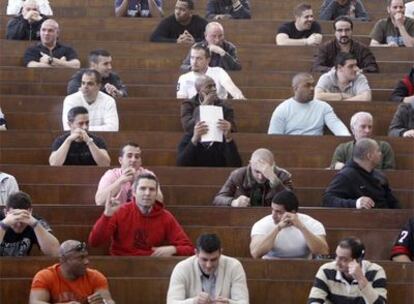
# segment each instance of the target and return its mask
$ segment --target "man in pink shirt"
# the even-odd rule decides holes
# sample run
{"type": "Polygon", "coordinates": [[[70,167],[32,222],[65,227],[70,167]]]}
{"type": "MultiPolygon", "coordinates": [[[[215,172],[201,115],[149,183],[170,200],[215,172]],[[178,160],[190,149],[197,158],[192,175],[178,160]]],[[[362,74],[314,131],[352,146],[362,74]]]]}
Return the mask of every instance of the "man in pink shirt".
{"type": "MultiPolygon", "coordinates": [[[[107,170],[100,180],[95,197],[95,201],[97,205],[104,205],[105,201],[109,194],[118,200],[122,203],[128,202],[132,200],[133,192],[131,188],[133,183],[137,176],[144,174],[151,174],[155,176],[153,172],[142,167],[141,149],[136,143],[128,142],[120,149],[119,160],[121,167],[107,170]]],[[[159,186],[156,199],[161,202],[163,201],[163,196],[159,186]]]]}

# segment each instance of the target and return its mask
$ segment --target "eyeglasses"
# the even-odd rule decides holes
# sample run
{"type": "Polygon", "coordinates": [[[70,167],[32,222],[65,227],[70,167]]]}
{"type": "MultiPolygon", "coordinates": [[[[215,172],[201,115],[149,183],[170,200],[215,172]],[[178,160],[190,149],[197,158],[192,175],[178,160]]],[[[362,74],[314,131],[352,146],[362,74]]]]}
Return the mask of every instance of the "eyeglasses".
{"type": "Polygon", "coordinates": [[[70,252],[74,252],[74,251],[78,252],[82,252],[86,251],[86,243],[84,242],[80,242],[78,245],[68,250],[67,251],[62,253],[61,255],[64,256],[70,253],[70,252]]]}

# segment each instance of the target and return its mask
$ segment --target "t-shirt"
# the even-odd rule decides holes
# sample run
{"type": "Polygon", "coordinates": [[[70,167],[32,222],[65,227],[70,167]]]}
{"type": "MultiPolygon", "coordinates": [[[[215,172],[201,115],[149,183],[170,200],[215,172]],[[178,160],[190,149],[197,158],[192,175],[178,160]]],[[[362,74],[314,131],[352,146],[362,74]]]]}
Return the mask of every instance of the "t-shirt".
{"type": "Polygon", "coordinates": [[[32,61],[39,62],[41,57],[41,53],[44,53],[59,59],[66,56],[66,60],[69,61],[74,59],[78,59],[78,56],[75,50],[71,47],[61,44],[57,41],[55,48],[51,51],[41,43],[39,43],[26,49],[24,56],[24,64],[26,67],[28,63],[32,61]]]}
{"type": "Polygon", "coordinates": [[[407,255],[410,259],[414,259],[414,217],[411,217],[407,223],[401,231],[396,240],[392,249],[391,254],[392,257],[400,255],[407,255]]]}
{"type": "Polygon", "coordinates": [[[405,16],[414,19],[414,1],[412,1],[410,2],[405,4],[405,16]]]}
{"type": "MultiPolygon", "coordinates": [[[[393,24],[390,18],[386,18],[384,19],[380,19],[375,25],[369,36],[373,39],[377,41],[381,44],[388,44],[392,42],[396,43],[399,46],[405,46],[401,35],[398,29],[393,24]]],[[[414,38],[414,20],[410,18],[405,18],[404,26],[410,36],[414,38]]]]}
{"type": "Polygon", "coordinates": [[[356,79],[349,83],[349,85],[342,91],[338,85],[338,79],[336,75],[336,70],[332,68],[332,70],[324,74],[319,78],[316,88],[320,88],[326,92],[333,93],[341,93],[348,94],[354,96],[364,93],[362,92],[371,91],[366,76],[361,73],[358,73],[356,79]]]}
{"type": "MultiPolygon", "coordinates": [[[[191,71],[180,76],[178,81],[177,88],[177,98],[191,99],[193,97],[197,94],[195,87],[195,81],[202,74],[191,71]]],[[[208,67],[205,74],[213,79],[216,85],[217,94],[220,99],[227,99],[228,95],[228,92],[225,87],[227,83],[232,82],[231,78],[225,70],[220,67],[208,67]]],[[[235,99],[244,98],[239,90],[236,92],[230,92],[235,99]]]]}
{"type": "MultiPolygon", "coordinates": [[[[7,229],[5,234],[3,240],[0,245],[0,256],[25,256],[29,255],[34,243],[38,245],[37,237],[32,227],[28,226],[21,233],[17,234],[11,228],[7,229]]],[[[52,230],[46,221],[38,217],[34,217],[39,221],[38,225],[42,225],[45,229],[47,231],[51,233],[52,230]]],[[[0,215],[0,220],[3,220],[5,216],[2,212],[0,215]]]]}
{"type": "Polygon", "coordinates": [[[321,33],[321,28],[318,22],[313,22],[311,28],[308,30],[301,31],[297,30],[294,20],[290,22],[288,22],[281,25],[278,30],[278,34],[283,33],[288,35],[290,39],[298,39],[307,38],[313,34],[316,33],[321,33]]]}
{"type": "MultiPolygon", "coordinates": [[[[127,15],[129,17],[151,17],[148,1],[152,1],[150,0],[129,0],[128,4],[127,15]]],[[[120,7],[123,1],[124,0],[115,0],[115,6],[116,8],[120,7]]],[[[158,8],[162,8],[162,0],[155,0],[155,2],[158,8]]]]}
{"type": "MultiPolygon", "coordinates": [[[[263,258],[309,258],[311,252],[307,245],[305,238],[298,228],[293,226],[289,226],[278,232],[272,250],[266,254],[263,258]]],[[[265,235],[267,234],[276,227],[272,215],[268,215],[254,224],[251,231],[251,236],[258,235],[265,235]]],[[[320,222],[305,214],[297,213],[299,219],[312,234],[319,236],[325,236],[326,234],[324,227],[320,222]]]]}
{"type": "Polygon", "coordinates": [[[103,274],[96,270],[86,268],[86,274],[72,281],[65,279],[61,273],[60,264],[56,264],[38,272],[33,279],[31,289],[44,289],[48,291],[50,295],[50,303],[60,303],[72,301],[77,301],[81,303],[88,303],[87,297],[93,294],[98,290],[104,289],[108,289],[108,283],[103,274]]]}
{"type": "MultiPolygon", "coordinates": [[[[84,142],[79,142],[73,141],[68,151],[67,156],[63,165],[97,165],[89,149],[88,145],[84,142]]],[[[52,151],[58,150],[63,143],[70,134],[70,131],[56,138],[52,145],[52,151]]],[[[103,149],[107,149],[105,142],[101,138],[88,133],[89,137],[91,137],[98,148],[103,149]]]]}

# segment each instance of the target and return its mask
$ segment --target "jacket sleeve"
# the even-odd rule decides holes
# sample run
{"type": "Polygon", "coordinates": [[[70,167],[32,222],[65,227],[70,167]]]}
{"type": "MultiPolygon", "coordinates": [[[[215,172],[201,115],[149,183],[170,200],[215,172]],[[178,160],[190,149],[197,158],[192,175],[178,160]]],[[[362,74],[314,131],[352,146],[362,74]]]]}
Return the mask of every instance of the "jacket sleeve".
{"type": "Polygon", "coordinates": [[[126,85],[122,82],[121,78],[117,75],[114,75],[113,84],[118,90],[122,92],[122,96],[125,97],[129,96],[128,95],[128,93],[126,85]]]}
{"type": "Polygon", "coordinates": [[[226,53],[222,58],[222,67],[226,70],[241,70],[242,68],[237,55],[237,50],[235,46],[230,46],[226,53]]]}
{"type": "Polygon", "coordinates": [[[213,205],[224,206],[230,206],[232,201],[232,200],[236,198],[235,195],[237,187],[241,187],[240,182],[236,182],[237,171],[233,171],[228,178],[225,183],[220,190],[216,195],[213,201],[213,205]]]}
{"type": "Polygon", "coordinates": [[[197,146],[194,145],[191,141],[192,134],[185,134],[178,147],[177,164],[177,166],[192,166],[195,162],[195,157],[197,153],[197,146]]]}
{"type": "Polygon", "coordinates": [[[115,220],[114,219],[115,214],[111,217],[108,217],[103,214],[102,214],[93,227],[92,230],[89,235],[88,242],[91,247],[96,247],[109,243],[113,235],[116,228],[115,220]]]}
{"type": "Polygon", "coordinates": [[[404,122],[408,122],[408,115],[409,113],[400,105],[394,115],[390,125],[389,128],[388,135],[397,137],[402,136],[404,132],[408,131],[408,127],[404,122]]]}
{"type": "Polygon", "coordinates": [[[364,48],[361,55],[362,55],[361,61],[362,65],[362,68],[364,72],[373,73],[377,73],[379,72],[379,68],[377,64],[376,59],[374,55],[369,48],[364,48]]]}
{"type": "Polygon", "coordinates": [[[189,256],[194,254],[194,249],[193,245],[191,241],[180,225],[174,217],[170,214],[169,227],[168,231],[169,231],[168,239],[169,243],[170,244],[176,247],[176,255],[179,256],[189,256]]]}
{"type": "Polygon", "coordinates": [[[192,133],[193,132],[196,120],[199,118],[199,107],[193,107],[191,100],[186,100],[182,102],[181,107],[181,122],[184,132],[188,133],[192,133]]]}
{"type": "Polygon", "coordinates": [[[81,87],[81,80],[83,72],[84,71],[80,70],[73,75],[69,81],[67,87],[67,94],[69,95],[78,92],[80,87],[81,87]]]}
{"type": "Polygon", "coordinates": [[[332,67],[328,66],[328,61],[327,63],[328,58],[327,45],[323,44],[323,45],[319,47],[317,54],[315,56],[313,64],[313,72],[317,72],[322,73],[328,72],[332,67]]]}
{"type": "Polygon", "coordinates": [[[336,4],[337,5],[335,0],[325,0],[320,9],[320,19],[323,20],[330,20],[334,19],[332,17],[336,8],[336,4]]]}
{"type": "Polygon", "coordinates": [[[348,187],[352,182],[348,180],[348,178],[339,173],[333,178],[333,179],[323,195],[323,206],[326,207],[349,208],[356,208],[356,199],[346,198],[352,196],[353,192],[351,188],[352,187],[348,187]]]}
{"type": "Polygon", "coordinates": [[[210,19],[208,20],[214,19],[217,14],[216,7],[216,5],[215,0],[208,0],[206,10],[206,19],[210,19]]]}
{"type": "Polygon", "coordinates": [[[230,141],[232,142],[227,143],[227,141],[224,145],[224,154],[226,161],[226,166],[229,167],[240,167],[242,164],[241,158],[238,151],[237,146],[234,140],[234,139],[230,141]]]}
{"type": "Polygon", "coordinates": [[[176,43],[177,39],[175,38],[169,38],[169,28],[168,19],[163,19],[152,34],[151,33],[150,41],[153,42],[161,42],[176,43]]]}
{"type": "Polygon", "coordinates": [[[250,6],[248,0],[238,0],[240,1],[240,5],[235,8],[233,8],[231,15],[234,19],[250,19],[251,17],[250,6]]]}
{"type": "Polygon", "coordinates": [[[367,12],[364,6],[361,1],[358,0],[355,5],[355,14],[356,18],[354,19],[361,21],[369,21],[369,17],[367,12]]]}
{"type": "Polygon", "coordinates": [[[186,293],[187,286],[186,282],[190,281],[189,275],[190,277],[190,270],[182,268],[182,264],[178,264],[174,269],[172,273],[167,294],[167,299],[166,304],[194,304],[196,301],[196,297],[190,298],[186,298],[186,293]]]}
{"type": "Polygon", "coordinates": [[[405,97],[409,96],[409,93],[407,88],[403,82],[403,81],[400,80],[397,85],[394,89],[390,97],[391,101],[398,102],[402,102],[405,97]]]}
{"type": "Polygon", "coordinates": [[[28,22],[22,18],[13,18],[8,22],[7,26],[6,39],[16,40],[20,40],[24,39],[25,35],[25,27],[29,26],[28,25],[28,22]]]}

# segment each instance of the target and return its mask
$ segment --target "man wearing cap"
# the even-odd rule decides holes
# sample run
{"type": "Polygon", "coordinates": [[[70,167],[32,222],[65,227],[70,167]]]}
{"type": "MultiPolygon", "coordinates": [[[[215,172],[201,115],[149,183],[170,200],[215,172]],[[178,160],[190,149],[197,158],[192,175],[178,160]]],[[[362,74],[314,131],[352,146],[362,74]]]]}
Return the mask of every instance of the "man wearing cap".
{"type": "Polygon", "coordinates": [[[88,254],[85,243],[74,240],[67,240],[61,244],[59,251],[60,258],[60,262],[38,272],[33,279],[31,288],[29,304],[46,303],[72,303],[115,304],[108,289],[108,282],[104,275],[98,271],[87,267],[89,263],[88,254]]]}

